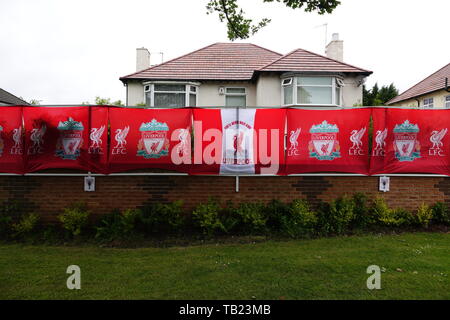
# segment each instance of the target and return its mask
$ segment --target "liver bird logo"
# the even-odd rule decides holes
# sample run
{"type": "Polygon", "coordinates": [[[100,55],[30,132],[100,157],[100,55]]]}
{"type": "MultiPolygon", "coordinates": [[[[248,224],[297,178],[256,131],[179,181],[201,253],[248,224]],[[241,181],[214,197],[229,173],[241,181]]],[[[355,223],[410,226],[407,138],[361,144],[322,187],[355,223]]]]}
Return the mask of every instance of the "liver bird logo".
{"type": "Polygon", "coordinates": [[[296,151],[298,146],[298,138],[301,132],[301,128],[297,128],[294,132],[294,130],[291,131],[289,139],[291,145],[289,150],[292,151],[296,151]]]}
{"type": "Polygon", "coordinates": [[[351,133],[350,140],[353,144],[351,148],[352,149],[360,149],[362,146],[362,138],[364,135],[366,131],[366,127],[363,128],[362,127],[359,131],[357,130],[353,130],[351,133]]]}
{"type": "Polygon", "coordinates": [[[331,143],[326,143],[325,145],[324,143],[321,147],[321,151],[323,155],[324,155],[328,154],[328,148],[330,144],[331,143]]]}
{"type": "Polygon", "coordinates": [[[22,144],[22,127],[20,127],[13,130],[13,140],[15,144],[14,143],[13,149],[17,149],[21,148],[22,144]]]}
{"type": "Polygon", "coordinates": [[[387,129],[386,127],[383,131],[379,130],[376,132],[376,136],[375,141],[376,141],[376,145],[375,149],[377,150],[382,149],[386,146],[386,144],[385,140],[387,136],[387,129]]]}
{"type": "Polygon", "coordinates": [[[33,148],[37,149],[35,150],[40,150],[44,142],[43,137],[47,129],[45,124],[44,124],[40,127],[42,128],[35,128],[31,130],[30,138],[33,143],[32,149],[33,148]]]}
{"type": "Polygon", "coordinates": [[[115,147],[116,148],[124,148],[124,147],[127,143],[126,138],[129,132],[129,126],[127,126],[122,129],[118,129],[116,130],[115,139],[117,143],[115,147]]]}
{"type": "Polygon", "coordinates": [[[99,128],[92,128],[91,131],[90,135],[90,139],[92,143],[90,147],[93,148],[100,148],[100,147],[102,144],[102,140],[101,138],[104,132],[105,128],[105,126],[104,125],[99,128]]]}
{"type": "Polygon", "coordinates": [[[240,131],[239,134],[235,134],[233,137],[233,144],[235,156],[237,153],[241,153],[243,150],[242,145],[244,137],[244,132],[240,131]]]}
{"type": "Polygon", "coordinates": [[[186,153],[188,152],[188,142],[189,130],[187,129],[180,129],[180,131],[178,137],[180,143],[177,150],[178,150],[179,155],[182,156],[186,153]]]}
{"type": "Polygon", "coordinates": [[[432,149],[441,149],[441,148],[443,145],[442,140],[446,134],[447,132],[447,128],[445,128],[440,131],[436,131],[436,130],[431,132],[430,141],[431,141],[433,145],[431,148],[432,149]]]}

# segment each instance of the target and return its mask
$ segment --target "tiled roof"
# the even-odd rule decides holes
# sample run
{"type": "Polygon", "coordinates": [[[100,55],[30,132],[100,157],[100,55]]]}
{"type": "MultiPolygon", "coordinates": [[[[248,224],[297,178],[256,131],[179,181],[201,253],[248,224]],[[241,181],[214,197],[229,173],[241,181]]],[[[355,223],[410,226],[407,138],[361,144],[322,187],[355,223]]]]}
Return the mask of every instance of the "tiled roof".
{"type": "Polygon", "coordinates": [[[0,87],[0,103],[3,103],[13,105],[29,105],[27,102],[2,89],[0,87]]]}
{"type": "Polygon", "coordinates": [[[280,54],[253,44],[245,43],[216,43],[193,52],[177,58],[149,68],[145,70],[122,77],[121,80],[134,79],[172,79],[195,80],[250,80],[253,76],[255,70],[273,61],[281,56],[280,54]]]}
{"type": "Polygon", "coordinates": [[[448,85],[450,85],[450,63],[445,66],[431,75],[409,89],[387,102],[387,106],[388,105],[405,100],[417,97],[438,90],[445,89],[446,81],[446,77],[448,80],[448,85]]]}
{"type": "Polygon", "coordinates": [[[373,72],[366,70],[326,57],[303,49],[296,49],[263,67],[258,71],[270,71],[293,72],[306,72],[310,71],[315,72],[339,72],[362,73],[368,75],[373,72]]]}

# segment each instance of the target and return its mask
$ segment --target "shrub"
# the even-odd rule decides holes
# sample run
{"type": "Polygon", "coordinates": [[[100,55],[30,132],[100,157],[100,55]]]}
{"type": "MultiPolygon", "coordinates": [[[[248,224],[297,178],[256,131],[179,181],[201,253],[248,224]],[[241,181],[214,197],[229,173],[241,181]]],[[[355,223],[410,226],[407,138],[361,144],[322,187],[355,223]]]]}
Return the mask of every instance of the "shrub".
{"type": "Polygon", "coordinates": [[[354,218],[355,214],[354,213],[355,205],[352,199],[346,196],[336,199],[327,205],[322,205],[319,211],[319,215],[320,227],[322,233],[327,234],[341,234],[347,231],[354,218]]]}
{"type": "Polygon", "coordinates": [[[236,215],[239,216],[240,220],[242,224],[242,228],[245,233],[260,233],[266,231],[266,227],[267,217],[266,212],[267,208],[261,203],[241,203],[236,209],[236,215]]]}
{"type": "Polygon", "coordinates": [[[353,227],[367,227],[375,223],[376,223],[376,219],[371,215],[370,208],[368,202],[367,196],[362,193],[357,193],[353,195],[354,209],[354,215],[353,227]]]}
{"type": "Polygon", "coordinates": [[[294,200],[288,207],[287,214],[281,217],[281,231],[286,234],[293,238],[304,236],[309,236],[314,233],[314,229],[316,225],[318,220],[316,212],[310,210],[308,202],[304,200],[294,200]]]}
{"type": "Polygon", "coordinates": [[[450,211],[448,207],[445,203],[441,202],[438,202],[433,205],[431,209],[432,209],[433,216],[432,220],[434,223],[441,224],[450,225],[450,211]]]}
{"type": "Polygon", "coordinates": [[[393,226],[398,227],[407,225],[411,224],[412,218],[412,214],[408,211],[404,209],[398,208],[400,209],[390,209],[383,198],[378,197],[374,200],[372,209],[373,215],[376,219],[377,223],[383,226],[393,226]]]}
{"type": "Polygon", "coordinates": [[[88,219],[90,214],[85,204],[81,203],[74,203],[71,207],[64,209],[64,212],[58,216],[58,218],[62,224],[64,229],[70,232],[71,236],[77,236],[81,234],[82,230],[88,223],[88,219]]]}
{"type": "Polygon", "coordinates": [[[111,213],[102,217],[98,227],[96,227],[96,238],[109,241],[125,238],[131,235],[135,228],[137,219],[141,211],[134,209],[128,209],[121,212],[119,210],[115,210],[111,213]]]}
{"type": "Polygon", "coordinates": [[[227,231],[220,218],[221,209],[218,203],[214,199],[209,199],[207,203],[201,203],[196,206],[192,213],[193,219],[197,226],[199,226],[203,233],[209,236],[211,236],[218,232],[227,232],[227,231]]]}
{"type": "Polygon", "coordinates": [[[271,200],[265,207],[264,212],[265,210],[265,215],[267,218],[267,227],[272,230],[277,232],[280,231],[281,226],[283,217],[287,215],[289,210],[288,205],[278,200],[271,200]]]}
{"type": "Polygon", "coordinates": [[[157,233],[155,234],[177,232],[185,225],[185,218],[183,210],[183,201],[175,201],[170,203],[155,203],[142,208],[138,217],[138,220],[141,227],[146,233],[157,233]]]}
{"type": "Polygon", "coordinates": [[[39,215],[32,213],[33,214],[28,214],[23,216],[20,220],[19,222],[12,224],[12,229],[15,233],[15,236],[18,237],[29,235],[33,230],[34,232],[36,228],[40,219],[39,215]]]}
{"type": "Polygon", "coordinates": [[[424,203],[422,203],[419,207],[416,213],[415,217],[415,221],[417,225],[427,228],[433,216],[433,211],[429,206],[424,203]]]}
{"type": "Polygon", "coordinates": [[[14,201],[4,201],[0,206],[0,237],[6,238],[12,231],[11,227],[15,220],[17,220],[20,213],[22,211],[18,202],[14,201]]]}

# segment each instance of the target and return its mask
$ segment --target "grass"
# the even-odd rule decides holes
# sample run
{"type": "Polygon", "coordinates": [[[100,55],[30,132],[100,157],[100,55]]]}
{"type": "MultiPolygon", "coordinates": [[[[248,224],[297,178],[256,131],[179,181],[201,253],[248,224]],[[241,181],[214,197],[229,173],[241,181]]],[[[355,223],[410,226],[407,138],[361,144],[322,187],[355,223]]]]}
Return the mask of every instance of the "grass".
{"type": "Polygon", "coordinates": [[[270,241],[260,243],[203,245],[199,246],[162,248],[118,249],[113,248],[48,246],[15,244],[0,244],[0,299],[450,299],[450,253],[450,235],[442,233],[408,233],[399,235],[381,235],[341,237],[310,240],[270,241]],[[381,277],[381,290],[368,290],[366,286],[366,268],[373,264],[380,266],[384,271],[381,277]],[[73,264],[81,266],[81,290],[67,290],[66,285],[66,268],[73,264]]]}

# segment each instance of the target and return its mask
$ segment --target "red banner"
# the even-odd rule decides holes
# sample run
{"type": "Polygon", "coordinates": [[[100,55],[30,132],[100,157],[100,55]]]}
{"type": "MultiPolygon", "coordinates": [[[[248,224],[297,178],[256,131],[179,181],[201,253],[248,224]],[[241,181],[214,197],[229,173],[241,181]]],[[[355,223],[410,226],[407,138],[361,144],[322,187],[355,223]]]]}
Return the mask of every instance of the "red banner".
{"type": "Polygon", "coordinates": [[[51,168],[63,168],[70,169],[89,170],[89,156],[87,151],[89,144],[89,107],[24,107],[23,112],[26,135],[25,139],[26,165],[26,172],[31,172],[51,168]]]}
{"type": "Polygon", "coordinates": [[[111,136],[109,156],[109,172],[117,172],[136,169],[151,168],[174,170],[184,172],[188,171],[187,166],[191,161],[191,109],[135,109],[111,107],[109,111],[110,127],[111,136]]]}
{"type": "Polygon", "coordinates": [[[285,109],[242,109],[228,108],[226,109],[194,109],[194,131],[195,135],[194,150],[194,164],[191,170],[190,174],[279,174],[283,172],[284,158],[284,143],[285,109]]]}
{"type": "Polygon", "coordinates": [[[22,112],[22,107],[0,107],[0,172],[5,173],[13,173],[22,174],[24,173],[23,156],[23,135],[22,112]]]}
{"type": "Polygon", "coordinates": [[[449,174],[449,156],[450,134],[448,131],[450,127],[450,110],[425,110],[403,109],[388,109],[386,117],[387,136],[386,139],[386,152],[383,173],[418,173],[449,174]]]}
{"type": "Polygon", "coordinates": [[[369,121],[372,109],[336,110],[308,110],[288,109],[287,114],[288,130],[286,158],[286,170],[287,174],[315,172],[339,172],[368,174],[369,170],[368,149],[368,141],[369,121]]]}

